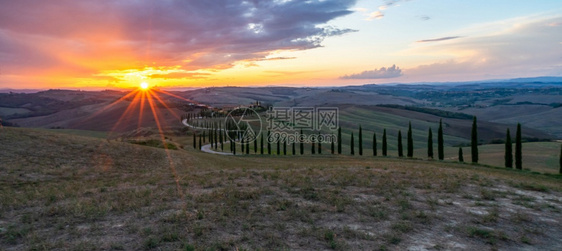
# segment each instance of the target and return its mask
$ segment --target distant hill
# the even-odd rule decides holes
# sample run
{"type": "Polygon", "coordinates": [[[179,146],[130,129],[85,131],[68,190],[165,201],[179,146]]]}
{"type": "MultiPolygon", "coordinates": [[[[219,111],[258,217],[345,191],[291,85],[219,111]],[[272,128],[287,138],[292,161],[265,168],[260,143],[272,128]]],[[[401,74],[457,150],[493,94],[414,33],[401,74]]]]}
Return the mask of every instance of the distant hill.
{"type": "MultiPolygon", "coordinates": [[[[367,107],[381,113],[377,116],[379,122],[384,114],[391,116],[397,113],[396,109],[402,109],[403,122],[413,118],[431,117],[434,122],[439,117],[448,118],[470,118],[476,115],[481,123],[490,122],[494,125],[489,139],[501,138],[506,128],[521,123],[530,134],[529,138],[562,138],[562,87],[556,84],[497,82],[495,83],[478,83],[451,85],[431,85],[427,84],[407,85],[372,85],[326,88],[256,87],[216,87],[174,92],[169,95],[160,95],[167,108],[158,101],[155,108],[164,126],[181,127],[178,116],[190,110],[188,100],[214,107],[232,107],[254,103],[258,101],[266,106],[287,107],[311,107],[328,106],[344,108],[352,106],[359,107],[367,107]],[[390,109],[373,108],[378,105],[383,105],[390,109]]],[[[51,90],[24,94],[12,93],[0,93],[0,116],[4,120],[26,127],[32,127],[78,129],[105,131],[113,130],[125,132],[144,127],[156,127],[151,108],[147,104],[141,109],[139,104],[132,104],[133,98],[128,98],[116,105],[110,105],[128,93],[121,91],[86,91],[51,90]]],[[[561,79],[556,77],[545,77],[526,80],[546,79],[551,80],[561,79]]],[[[378,121],[357,121],[364,124],[378,121]]],[[[466,138],[466,134],[457,136],[466,138]]]]}

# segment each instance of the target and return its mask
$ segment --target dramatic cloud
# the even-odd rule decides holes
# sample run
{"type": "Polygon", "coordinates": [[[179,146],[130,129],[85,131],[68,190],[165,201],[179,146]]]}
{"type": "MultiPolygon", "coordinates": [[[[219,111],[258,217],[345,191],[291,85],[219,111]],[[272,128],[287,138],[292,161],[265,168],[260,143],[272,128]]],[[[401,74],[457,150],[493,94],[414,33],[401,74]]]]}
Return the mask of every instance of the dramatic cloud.
{"type": "Polygon", "coordinates": [[[239,61],[263,60],[276,51],[304,50],[319,47],[326,37],[342,35],[354,30],[327,26],[327,22],[349,14],[356,0],[275,1],[267,0],[240,1],[236,0],[200,1],[152,1],[116,0],[85,1],[63,0],[56,1],[20,0],[16,1],[3,1],[0,10],[0,66],[15,80],[28,73],[70,77],[87,77],[109,71],[134,69],[141,70],[147,67],[171,67],[184,73],[172,75],[188,76],[191,71],[228,69],[239,61]]]}
{"type": "Polygon", "coordinates": [[[460,36],[449,36],[451,37],[446,37],[431,39],[421,40],[417,41],[418,43],[435,42],[450,40],[460,38],[460,36]]]}
{"type": "Polygon", "coordinates": [[[369,71],[364,71],[358,74],[346,75],[339,78],[343,79],[375,79],[394,78],[402,76],[402,70],[394,65],[390,66],[392,67],[385,68],[387,67],[382,67],[379,69],[377,69],[369,71]]]}

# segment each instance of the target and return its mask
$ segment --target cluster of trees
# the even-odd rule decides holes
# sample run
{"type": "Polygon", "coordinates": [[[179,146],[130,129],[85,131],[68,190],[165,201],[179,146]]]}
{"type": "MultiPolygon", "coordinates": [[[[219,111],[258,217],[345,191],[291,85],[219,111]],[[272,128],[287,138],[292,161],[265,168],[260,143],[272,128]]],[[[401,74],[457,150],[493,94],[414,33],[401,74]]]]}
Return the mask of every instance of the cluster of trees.
{"type": "MultiPolygon", "coordinates": [[[[249,139],[244,137],[239,131],[233,129],[234,125],[228,123],[224,126],[220,123],[205,124],[211,128],[198,133],[193,133],[193,147],[197,149],[201,149],[202,145],[209,142],[216,151],[220,147],[224,152],[224,143],[230,140],[230,151],[236,155],[237,147],[235,142],[239,142],[241,153],[250,154],[250,144],[253,144],[253,149],[254,153],[266,154],[273,154],[272,142],[263,139],[271,137],[269,130],[266,136],[262,133],[249,139]],[[266,145],[263,141],[267,141],[266,145]]],[[[505,167],[522,170],[522,143],[521,124],[518,122],[515,138],[515,151],[513,151],[513,144],[509,128],[506,130],[505,151],[505,167]]],[[[471,133],[471,163],[478,163],[479,159],[478,148],[478,137],[477,118],[473,117],[471,133]]],[[[297,148],[297,143],[293,142],[289,144],[281,140],[276,140],[276,155],[288,155],[288,144],[291,148],[290,153],[296,156],[297,148]]],[[[437,134],[437,159],[444,160],[444,148],[443,123],[440,119],[437,134]]],[[[412,126],[410,121],[408,128],[406,146],[406,156],[410,158],[414,157],[414,143],[413,139],[412,126]]],[[[337,131],[337,143],[330,141],[330,149],[331,154],[342,154],[342,131],[340,126],[337,131]]],[[[427,158],[434,159],[434,151],[433,132],[429,127],[427,141],[427,158]]],[[[359,126],[357,142],[358,154],[364,155],[363,132],[363,128],[359,126]]],[[[382,156],[388,156],[388,148],[387,131],[383,128],[382,141],[382,156]]],[[[322,141],[310,142],[311,147],[310,154],[322,154],[322,141]]],[[[397,147],[398,157],[404,156],[401,130],[398,130],[397,147]]],[[[372,155],[377,157],[378,153],[377,135],[373,132],[372,139],[372,155]]],[[[354,132],[351,132],[350,141],[350,154],[355,156],[355,139],[354,132]]],[[[464,162],[463,149],[459,146],[458,153],[458,162],[464,162]]],[[[303,155],[305,151],[304,142],[298,142],[299,153],[303,155]]],[[[560,161],[560,172],[562,175],[562,148],[561,146],[560,161]]],[[[301,129],[300,134],[304,134],[301,129]]]]}

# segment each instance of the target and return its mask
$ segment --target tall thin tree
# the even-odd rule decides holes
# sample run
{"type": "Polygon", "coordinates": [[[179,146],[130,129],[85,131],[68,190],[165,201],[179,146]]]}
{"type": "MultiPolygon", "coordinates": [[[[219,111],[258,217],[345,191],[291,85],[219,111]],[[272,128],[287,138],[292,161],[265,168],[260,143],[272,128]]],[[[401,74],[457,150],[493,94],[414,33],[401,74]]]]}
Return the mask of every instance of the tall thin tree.
{"type": "Polygon", "coordinates": [[[432,129],[430,128],[429,127],[428,136],[427,149],[427,154],[429,159],[433,159],[434,158],[433,143],[432,129]]]}
{"type": "Polygon", "coordinates": [[[280,145],[280,140],[281,142],[280,137],[279,135],[276,140],[276,148],[277,146],[276,151],[277,155],[280,155],[280,150],[281,152],[280,145]]]}
{"type": "Polygon", "coordinates": [[[355,154],[354,145],[354,135],[352,131],[351,135],[350,146],[350,154],[353,155],[355,154]]]}
{"type": "Polygon", "coordinates": [[[295,155],[296,153],[295,144],[296,144],[293,140],[292,145],[292,155],[295,155]]]}
{"type": "Polygon", "coordinates": [[[299,139],[300,143],[299,146],[300,144],[300,154],[303,155],[304,153],[304,136],[302,128],[300,131],[300,135],[299,139]]]}
{"type": "Polygon", "coordinates": [[[477,119],[475,115],[473,118],[473,121],[471,133],[471,155],[472,163],[478,163],[478,145],[477,126],[477,119]]]}
{"type": "Polygon", "coordinates": [[[338,127],[337,145],[338,150],[338,154],[341,154],[342,152],[342,140],[341,127],[338,127]]]}
{"type": "Polygon", "coordinates": [[[373,151],[373,156],[377,156],[377,146],[376,133],[373,133],[372,147],[373,151]]]}
{"type": "Polygon", "coordinates": [[[202,148],[202,137],[203,136],[199,135],[199,150],[203,149],[202,148]]]}
{"type": "Polygon", "coordinates": [[[505,152],[504,156],[505,162],[504,164],[506,168],[513,168],[513,154],[512,143],[510,133],[510,131],[508,127],[506,133],[505,148],[505,152]]]}
{"type": "Polygon", "coordinates": [[[271,142],[271,134],[269,130],[267,133],[267,150],[269,155],[273,154],[272,153],[271,142]]]}
{"type": "Polygon", "coordinates": [[[383,130],[382,147],[382,154],[383,156],[387,156],[387,138],[386,129],[383,130]]]}
{"type": "Polygon", "coordinates": [[[459,147],[458,156],[459,163],[460,161],[461,163],[464,162],[463,152],[462,147],[459,147]]]}
{"type": "Polygon", "coordinates": [[[254,143],[253,145],[254,149],[254,153],[257,154],[258,148],[257,139],[257,135],[254,135],[253,143],[254,143]]]}
{"type": "Polygon", "coordinates": [[[284,140],[282,144],[283,144],[283,154],[286,155],[287,155],[287,142],[284,140]]]}
{"type": "Polygon", "coordinates": [[[312,137],[311,140],[312,141],[311,144],[311,153],[314,154],[316,153],[315,148],[316,144],[315,139],[315,137],[312,137]]]}
{"type": "Polygon", "coordinates": [[[196,134],[194,130],[193,135],[193,148],[196,149],[197,149],[196,142],[196,134]]]}
{"type": "Polygon", "coordinates": [[[438,156],[439,160],[443,160],[444,158],[444,145],[443,132],[442,119],[440,119],[438,131],[438,156]]]}
{"type": "Polygon", "coordinates": [[[319,136],[317,141],[318,143],[318,154],[322,154],[322,150],[321,139],[319,136]]]}
{"type": "Polygon", "coordinates": [[[398,151],[398,155],[399,157],[403,157],[403,148],[402,141],[401,130],[399,130],[398,133],[398,145],[397,143],[398,151]]]}
{"type": "Polygon", "coordinates": [[[412,128],[411,122],[409,122],[409,126],[407,136],[407,157],[412,158],[413,156],[413,149],[414,149],[413,145],[413,141],[412,128]]]}
{"type": "Polygon", "coordinates": [[[331,141],[331,154],[335,154],[335,146],[333,138],[331,141]]]}
{"type": "Polygon", "coordinates": [[[261,133],[260,134],[260,154],[263,155],[264,153],[264,144],[263,140],[264,140],[263,136],[263,132],[261,133]]]}
{"type": "Polygon", "coordinates": [[[517,125],[516,137],[515,156],[515,165],[516,169],[521,170],[522,170],[522,140],[521,129],[521,125],[519,122],[517,125]]]}
{"type": "Polygon", "coordinates": [[[359,129],[358,140],[359,151],[359,155],[362,156],[363,154],[363,149],[362,132],[362,128],[360,125],[359,129]]]}

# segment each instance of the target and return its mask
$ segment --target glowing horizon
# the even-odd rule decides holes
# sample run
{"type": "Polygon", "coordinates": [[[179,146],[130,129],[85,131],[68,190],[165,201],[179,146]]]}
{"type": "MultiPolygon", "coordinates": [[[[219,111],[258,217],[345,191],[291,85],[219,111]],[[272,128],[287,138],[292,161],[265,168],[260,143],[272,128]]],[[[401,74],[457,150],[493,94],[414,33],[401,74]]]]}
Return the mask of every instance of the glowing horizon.
{"type": "Polygon", "coordinates": [[[135,89],[143,82],[149,82],[151,87],[266,86],[331,86],[399,82],[403,83],[457,81],[544,76],[562,76],[562,67],[558,55],[562,48],[562,2],[558,1],[465,1],[450,0],[416,1],[387,0],[259,1],[252,2],[228,0],[222,6],[204,2],[172,2],[104,1],[93,3],[70,1],[55,4],[47,1],[22,0],[5,2],[0,10],[0,88],[31,89],[71,88],[76,89],[135,89]]]}

